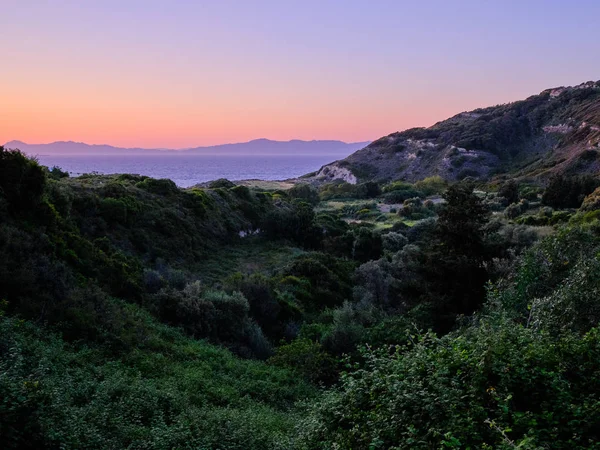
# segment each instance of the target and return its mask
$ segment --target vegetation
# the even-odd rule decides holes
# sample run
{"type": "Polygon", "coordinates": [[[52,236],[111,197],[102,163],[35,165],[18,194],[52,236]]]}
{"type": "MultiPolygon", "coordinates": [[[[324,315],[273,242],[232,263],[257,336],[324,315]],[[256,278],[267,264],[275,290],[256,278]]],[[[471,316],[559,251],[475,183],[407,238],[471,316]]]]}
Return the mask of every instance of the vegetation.
{"type": "MultiPolygon", "coordinates": [[[[425,179],[440,176],[446,180],[459,181],[468,177],[484,181],[507,182],[511,177],[545,183],[555,174],[574,176],[585,174],[596,176],[600,173],[598,158],[600,115],[600,81],[570,87],[544,91],[520,101],[478,109],[456,115],[427,128],[415,128],[384,136],[346,158],[330,166],[350,170],[360,183],[370,182],[389,182],[399,179],[415,183],[415,189],[430,196],[422,184],[425,179]]],[[[411,195],[392,201],[398,203],[417,195],[411,195]]]]}
{"type": "Polygon", "coordinates": [[[218,180],[203,188],[180,190],[170,181],[130,175],[70,177],[56,167],[49,171],[20,153],[0,148],[0,442],[3,448],[386,449],[474,448],[573,449],[599,448],[600,390],[599,280],[600,228],[596,179],[565,176],[560,183],[551,180],[546,187],[508,180],[501,184],[448,183],[436,176],[412,184],[398,180],[385,184],[297,186],[277,191],[218,180]]]}

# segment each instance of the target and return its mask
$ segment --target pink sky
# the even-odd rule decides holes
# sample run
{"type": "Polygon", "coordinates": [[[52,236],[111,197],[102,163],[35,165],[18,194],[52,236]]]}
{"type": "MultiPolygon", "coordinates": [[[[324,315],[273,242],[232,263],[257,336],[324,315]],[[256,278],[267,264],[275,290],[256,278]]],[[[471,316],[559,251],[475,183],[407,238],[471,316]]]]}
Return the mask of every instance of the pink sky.
{"type": "Polygon", "coordinates": [[[437,1],[413,2],[392,1],[302,2],[206,2],[126,1],[83,2],[72,0],[53,2],[7,0],[0,5],[0,59],[0,143],[15,139],[33,143],[69,140],[127,146],[176,148],[244,141],[264,137],[272,139],[336,139],[361,142],[414,126],[427,126],[462,111],[517,100],[553,86],[575,84],[600,77],[600,60],[594,57],[600,37],[596,21],[600,10],[598,2],[588,1],[585,14],[558,1],[502,2],[492,5],[474,1],[450,2],[437,1]]]}

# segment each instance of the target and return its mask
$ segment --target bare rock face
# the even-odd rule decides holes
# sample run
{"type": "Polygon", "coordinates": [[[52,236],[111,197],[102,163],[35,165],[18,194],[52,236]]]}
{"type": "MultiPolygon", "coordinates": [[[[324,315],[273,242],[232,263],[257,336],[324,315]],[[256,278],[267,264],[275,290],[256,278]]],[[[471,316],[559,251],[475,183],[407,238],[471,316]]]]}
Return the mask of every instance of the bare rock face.
{"type": "Polygon", "coordinates": [[[335,161],[334,163],[324,166],[318,171],[315,177],[320,181],[328,182],[329,181],[340,180],[346,182],[350,184],[357,184],[357,178],[348,168],[342,167],[335,161]]]}
{"type": "Polygon", "coordinates": [[[400,179],[414,181],[437,174],[448,180],[458,180],[467,177],[482,179],[505,176],[518,177],[546,177],[557,172],[600,174],[600,158],[596,158],[600,142],[600,81],[583,83],[577,86],[549,89],[521,101],[462,113],[427,128],[416,128],[390,134],[377,140],[346,158],[323,167],[312,177],[315,182],[345,181],[353,184],[372,180],[383,181],[400,179]]]}

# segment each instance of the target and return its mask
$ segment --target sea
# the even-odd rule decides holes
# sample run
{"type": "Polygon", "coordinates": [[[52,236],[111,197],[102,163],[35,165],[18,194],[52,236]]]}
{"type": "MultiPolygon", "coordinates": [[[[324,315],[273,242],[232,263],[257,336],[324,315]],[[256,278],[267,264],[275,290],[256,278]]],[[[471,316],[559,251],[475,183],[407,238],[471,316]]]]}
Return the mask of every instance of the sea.
{"type": "Polygon", "coordinates": [[[341,158],[339,154],[335,155],[322,154],[318,155],[212,155],[116,155],[112,156],[102,155],[37,155],[39,162],[48,167],[58,166],[72,176],[92,173],[105,174],[119,174],[123,173],[144,175],[154,178],[169,178],[182,188],[192,186],[196,184],[221,178],[225,178],[233,181],[250,179],[271,180],[284,180],[297,177],[317,170],[324,165],[341,158]]]}

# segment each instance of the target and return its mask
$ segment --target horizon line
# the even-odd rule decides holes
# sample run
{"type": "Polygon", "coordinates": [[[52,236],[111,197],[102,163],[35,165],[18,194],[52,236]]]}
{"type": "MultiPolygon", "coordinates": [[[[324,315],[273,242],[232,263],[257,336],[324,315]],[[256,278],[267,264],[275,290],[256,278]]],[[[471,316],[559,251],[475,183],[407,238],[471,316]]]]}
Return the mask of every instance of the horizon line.
{"type": "Polygon", "coordinates": [[[31,143],[16,139],[11,140],[1,145],[8,148],[8,144],[15,143],[31,146],[59,144],[77,144],[92,147],[109,147],[117,149],[128,150],[169,151],[185,151],[199,149],[205,149],[233,145],[247,144],[260,141],[265,141],[277,143],[285,143],[300,142],[304,143],[319,142],[334,142],[349,145],[370,143],[374,140],[355,141],[349,142],[338,139],[313,139],[309,140],[299,139],[280,140],[267,138],[257,138],[246,141],[234,142],[228,142],[210,145],[202,145],[191,147],[170,148],[168,147],[121,147],[106,143],[98,144],[91,144],[83,141],[61,140],[49,142],[37,143],[31,143]]]}

